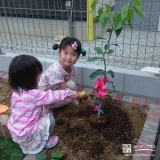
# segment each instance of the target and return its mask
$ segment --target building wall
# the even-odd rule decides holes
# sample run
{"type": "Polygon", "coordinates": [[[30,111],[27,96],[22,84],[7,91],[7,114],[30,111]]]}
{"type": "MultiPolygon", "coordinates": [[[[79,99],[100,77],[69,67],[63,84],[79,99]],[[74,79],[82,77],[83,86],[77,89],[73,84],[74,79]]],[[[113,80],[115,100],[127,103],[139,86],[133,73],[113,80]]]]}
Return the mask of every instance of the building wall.
{"type": "MultiPolygon", "coordinates": [[[[69,28],[69,24],[68,20],[58,20],[50,19],[52,20],[46,19],[29,18],[5,17],[1,17],[0,20],[0,32],[5,33],[19,34],[23,35],[38,36],[42,36],[53,37],[61,35],[64,36],[70,36],[69,28]]],[[[87,40],[87,22],[85,21],[73,21],[73,24],[74,36],[81,40],[87,40]]],[[[102,34],[102,30],[101,26],[99,22],[98,23],[96,22],[94,27],[95,29],[95,35],[97,35],[102,34]]]]}

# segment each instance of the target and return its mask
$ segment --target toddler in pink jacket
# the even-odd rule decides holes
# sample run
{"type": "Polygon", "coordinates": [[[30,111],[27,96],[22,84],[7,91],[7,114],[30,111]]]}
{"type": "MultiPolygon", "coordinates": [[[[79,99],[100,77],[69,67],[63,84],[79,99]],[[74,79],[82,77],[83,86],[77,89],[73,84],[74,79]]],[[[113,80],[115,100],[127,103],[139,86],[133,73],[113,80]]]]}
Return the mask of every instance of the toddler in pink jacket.
{"type": "Polygon", "coordinates": [[[9,69],[9,84],[13,90],[13,93],[11,99],[11,107],[12,113],[8,121],[7,125],[12,137],[15,142],[19,144],[24,154],[36,154],[40,152],[44,148],[49,148],[53,147],[57,144],[59,140],[59,136],[50,136],[55,124],[55,120],[52,114],[45,114],[41,111],[44,105],[52,104],[56,104],[70,97],[75,98],[79,97],[79,93],[77,91],[73,91],[67,88],[64,90],[54,90],[56,91],[48,90],[46,91],[38,90],[39,77],[42,72],[42,66],[38,59],[32,56],[26,55],[21,55],[15,57],[10,64],[9,69]]]}

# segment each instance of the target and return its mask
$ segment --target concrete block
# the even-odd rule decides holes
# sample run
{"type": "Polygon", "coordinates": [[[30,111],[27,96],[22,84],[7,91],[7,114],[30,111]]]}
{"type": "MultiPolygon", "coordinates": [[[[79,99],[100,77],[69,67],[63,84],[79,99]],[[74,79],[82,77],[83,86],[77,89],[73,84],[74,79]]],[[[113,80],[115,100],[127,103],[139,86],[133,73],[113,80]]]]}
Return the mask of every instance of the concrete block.
{"type": "Polygon", "coordinates": [[[155,139],[157,135],[157,131],[154,131],[143,128],[141,135],[145,137],[146,137],[150,138],[155,139]]]}
{"type": "Polygon", "coordinates": [[[71,77],[71,81],[72,80],[78,85],[82,85],[83,86],[82,72],[82,68],[78,67],[76,67],[76,69],[77,75],[73,77],[71,77]]]}
{"type": "Polygon", "coordinates": [[[96,71],[94,69],[84,68],[82,68],[82,73],[83,81],[83,85],[91,87],[94,87],[94,84],[97,78],[96,78],[93,80],[92,81],[89,77],[92,73],[92,72],[96,71]]]}
{"type": "Polygon", "coordinates": [[[151,123],[146,121],[144,125],[144,128],[151,130],[156,131],[158,130],[159,124],[157,124],[151,123]]]}
{"type": "Polygon", "coordinates": [[[124,92],[127,93],[132,93],[132,94],[144,96],[156,98],[160,98],[160,85],[159,87],[160,82],[160,78],[153,77],[155,78],[152,77],[154,76],[143,76],[137,75],[125,74],[124,88],[124,92]]]}
{"type": "Polygon", "coordinates": [[[133,97],[131,96],[125,95],[122,100],[122,101],[130,103],[132,103],[133,99],[133,97]]]}

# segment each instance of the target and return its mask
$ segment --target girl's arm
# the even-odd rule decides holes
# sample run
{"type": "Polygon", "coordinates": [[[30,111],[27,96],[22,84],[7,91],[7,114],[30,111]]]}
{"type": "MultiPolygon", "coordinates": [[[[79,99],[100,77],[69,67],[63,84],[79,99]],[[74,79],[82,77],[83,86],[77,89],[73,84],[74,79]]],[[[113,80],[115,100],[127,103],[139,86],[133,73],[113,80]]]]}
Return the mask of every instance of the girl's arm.
{"type": "Polygon", "coordinates": [[[66,89],[67,87],[66,83],[64,82],[59,83],[57,84],[59,89],[66,89]]]}
{"type": "Polygon", "coordinates": [[[45,92],[45,91],[38,90],[37,93],[36,95],[35,93],[35,97],[34,97],[36,105],[40,105],[41,106],[49,104],[54,104],[58,102],[63,101],[65,98],[74,97],[74,96],[71,91],[70,93],[68,90],[54,90],[56,91],[49,90],[45,92]]]}
{"type": "Polygon", "coordinates": [[[37,106],[41,106],[49,104],[54,104],[64,100],[66,98],[72,97],[77,98],[79,97],[79,92],[75,91],[73,91],[67,88],[66,90],[57,90],[53,91],[49,90],[45,92],[45,91],[38,90],[34,97],[36,105],[37,106]]]}

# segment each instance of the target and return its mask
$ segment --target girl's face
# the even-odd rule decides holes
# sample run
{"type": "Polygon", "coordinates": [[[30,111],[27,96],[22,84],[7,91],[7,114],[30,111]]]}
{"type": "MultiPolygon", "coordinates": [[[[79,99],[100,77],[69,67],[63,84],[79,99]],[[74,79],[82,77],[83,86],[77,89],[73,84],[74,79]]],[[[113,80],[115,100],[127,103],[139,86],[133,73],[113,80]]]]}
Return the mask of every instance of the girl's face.
{"type": "Polygon", "coordinates": [[[67,45],[64,50],[63,48],[59,54],[60,56],[60,63],[64,69],[66,69],[72,65],[75,64],[78,58],[78,52],[74,51],[74,49],[69,45],[67,45]]]}

